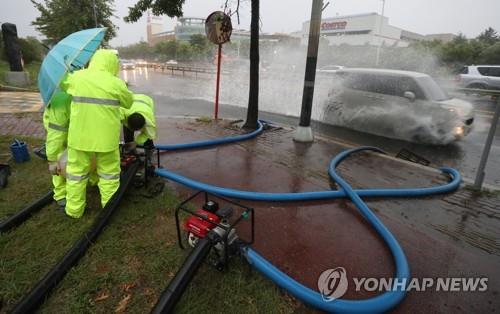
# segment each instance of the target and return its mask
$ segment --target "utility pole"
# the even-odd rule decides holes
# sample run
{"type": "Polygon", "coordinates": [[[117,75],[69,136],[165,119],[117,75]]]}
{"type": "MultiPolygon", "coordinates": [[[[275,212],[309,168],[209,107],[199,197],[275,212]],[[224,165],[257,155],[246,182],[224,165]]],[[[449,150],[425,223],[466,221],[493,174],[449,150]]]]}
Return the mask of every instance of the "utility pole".
{"type": "Polygon", "coordinates": [[[480,163],[478,167],[474,184],[474,189],[481,190],[485,175],[485,169],[493,141],[498,123],[499,123],[500,111],[500,94],[497,98],[496,108],[494,116],[492,120],[490,129],[487,138],[481,157],[480,163]]]}
{"type": "Polygon", "coordinates": [[[312,108],[317,61],[319,42],[321,18],[323,4],[323,0],[313,0],[312,5],[311,18],[309,28],[309,34],[307,56],[305,74],[303,94],[301,112],[299,125],[293,139],[300,142],[311,142],[315,139],[310,125],[311,119],[312,108]]]}
{"type": "Polygon", "coordinates": [[[382,26],[384,17],[385,1],[386,0],[382,0],[383,4],[382,6],[382,10],[380,19],[378,33],[380,40],[377,48],[376,59],[376,66],[380,65],[379,64],[380,55],[380,51],[382,43],[381,34],[382,30],[382,26]]]}

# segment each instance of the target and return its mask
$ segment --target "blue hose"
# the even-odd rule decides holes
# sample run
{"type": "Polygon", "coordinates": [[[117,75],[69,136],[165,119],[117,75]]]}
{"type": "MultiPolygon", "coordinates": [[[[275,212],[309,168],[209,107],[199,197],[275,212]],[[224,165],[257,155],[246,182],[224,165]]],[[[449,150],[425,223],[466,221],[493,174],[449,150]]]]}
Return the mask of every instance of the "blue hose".
{"type": "MultiPolygon", "coordinates": [[[[281,271],[249,247],[244,249],[244,253],[248,261],[258,270],[277,284],[302,301],[324,311],[338,313],[381,313],[390,310],[402,301],[406,294],[405,288],[410,277],[410,273],[408,263],[404,253],[398,242],[392,234],[366,205],[360,197],[406,197],[425,196],[450,192],[457,189],[460,185],[461,179],[459,172],[452,168],[440,168],[442,172],[451,176],[451,181],[440,186],[421,188],[399,189],[365,189],[355,190],[343,179],[336,172],[336,167],[347,157],[356,152],[369,150],[384,153],[381,149],[373,147],[361,147],[344,151],[333,158],[329,165],[328,172],[332,179],[340,186],[341,190],[331,191],[332,190],[294,193],[269,193],[245,191],[219,187],[196,181],[164,169],[156,169],[156,174],[160,176],[195,189],[226,197],[259,201],[297,201],[342,198],[349,197],[358,209],[382,238],[389,248],[394,259],[396,270],[394,282],[401,283],[398,288],[374,297],[362,300],[349,300],[337,299],[329,302],[325,301],[321,294],[299,283],[281,271]]],[[[202,147],[237,141],[233,138],[226,139],[218,139],[210,141],[198,142],[202,147]]],[[[196,143],[168,145],[158,145],[162,147],[172,147],[176,150],[190,148],[196,148],[196,143]]],[[[250,138],[246,134],[244,139],[250,138]]]]}
{"type": "Polygon", "coordinates": [[[386,243],[390,250],[395,262],[396,271],[394,281],[400,283],[405,283],[398,289],[393,289],[375,297],[362,300],[345,300],[339,299],[327,302],[321,294],[304,286],[282,272],[266,260],[256,252],[250,248],[246,248],[246,257],[252,265],[270,279],[296,297],[313,306],[324,311],[335,313],[383,313],[393,308],[402,301],[406,293],[405,289],[410,277],[408,262],[402,249],[393,235],[373,213],[349,184],[336,173],[336,167],[340,162],[352,153],[364,150],[380,151],[379,149],[371,147],[363,147],[345,151],[336,156],[331,162],[329,168],[329,174],[345,192],[363,215],[386,243]]]}
{"type": "MultiPolygon", "coordinates": [[[[232,198],[256,201],[279,202],[284,202],[344,198],[348,196],[344,190],[332,190],[288,193],[275,193],[261,192],[245,191],[215,186],[194,180],[168,170],[159,167],[155,172],[159,176],[166,178],[196,190],[202,190],[217,195],[232,198]]],[[[354,190],[360,197],[410,197],[425,196],[441,194],[457,189],[460,184],[461,180],[459,172],[452,168],[445,167],[440,169],[443,173],[448,174],[452,177],[451,181],[443,185],[432,187],[400,189],[358,189],[354,190]]]]}
{"type": "Polygon", "coordinates": [[[230,137],[220,138],[212,140],[204,141],[200,141],[188,143],[174,144],[165,144],[155,145],[155,148],[161,150],[173,151],[191,149],[196,149],[204,147],[212,146],[231,143],[237,142],[253,138],[260,134],[263,130],[263,123],[258,119],[258,128],[252,132],[241,135],[230,137]]]}

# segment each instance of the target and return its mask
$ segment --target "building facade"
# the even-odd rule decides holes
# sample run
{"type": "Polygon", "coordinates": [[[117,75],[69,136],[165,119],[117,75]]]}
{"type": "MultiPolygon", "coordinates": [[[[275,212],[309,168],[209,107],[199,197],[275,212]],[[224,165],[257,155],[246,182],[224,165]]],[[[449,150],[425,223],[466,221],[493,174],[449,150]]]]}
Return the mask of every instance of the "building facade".
{"type": "MultiPolygon", "coordinates": [[[[343,44],[354,45],[370,45],[377,46],[381,44],[388,46],[407,47],[410,43],[423,40],[432,40],[436,39],[446,42],[453,40],[456,36],[452,34],[437,34],[423,35],[396,27],[389,24],[389,19],[376,13],[366,13],[362,14],[339,16],[322,19],[320,26],[320,36],[328,40],[330,45],[339,45],[343,44]]],[[[147,33],[147,38],[149,45],[153,46],[159,42],[170,40],[176,40],[182,42],[188,42],[192,35],[200,34],[205,36],[205,19],[197,17],[180,17],[176,26],[170,31],[163,31],[163,18],[148,14],[147,33]]],[[[276,40],[275,37],[284,36],[291,38],[300,38],[301,44],[306,45],[308,40],[310,21],[305,21],[302,26],[302,30],[289,34],[260,34],[260,40],[276,40]]],[[[232,43],[244,40],[249,40],[250,36],[250,31],[233,29],[231,39],[232,43]]]]}
{"type": "MultiPolygon", "coordinates": [[[[154,46],[159,42],[171,40],[176,40],[180,42],[189,42],[191,36],[199,34],[205,36],[205,19],[196,17],[180,17],[177,24],[172,31],[163,31],[163,21],[161,17],[152,16],[148,15],[147,26],[147,41],[150,46],[154,46]]],[[[236,42],[244,40],[249,40],[250,36],[250,31],[233,29],[231,37],[231,42],[236,42]]]]}
{"type": "MultiPolygon", "coordinates": [[[[377,46],[381,44],[393,46],[394,45],[402,47],[408,46],[409,42],[401,39],[402,29],[389,25],[388,18],[375,13],[367,13],[365,14],[348,15],[322,19],[320,26],[320,36],[328,40],[330,45],[338,45],[342,44],[355,45],[363,45],[367,44],[377,46]]],[[[302,43],[306,45],[308,38],[310,21],[303,22],[302,33],[302,43]]]]}
{"type": "Polygon", "coordinates": [[[151,15],[148,10],[147,17],[147,41],[149,46],[153,46],[162,41],[171,40],[175,39],[175,35],[173,31],[167,32],[163,32],[163,18],[158,16],[151,15]]]}
{"type": "MultiPolygon", "coordinates": [[[[339,45],[343,44],[354,45],[370,45],[377,46],[382,44],[388,46],[406,47],[412,42],[424,40],[429,40],[438,39],[446,42],[453,39],[455,35],[451,34],[439,34],[423,35],[409,31],[390,25],[387,17],[374,13],[366,13],[364,14],[348,15],[322,19],[320,26],[320,36],[328,40],[330,45],[339,45]]],[[[305,21],[302,26],[301,43],[307,44],[309,33],[309,27],[310,21],[305,21]]]]}

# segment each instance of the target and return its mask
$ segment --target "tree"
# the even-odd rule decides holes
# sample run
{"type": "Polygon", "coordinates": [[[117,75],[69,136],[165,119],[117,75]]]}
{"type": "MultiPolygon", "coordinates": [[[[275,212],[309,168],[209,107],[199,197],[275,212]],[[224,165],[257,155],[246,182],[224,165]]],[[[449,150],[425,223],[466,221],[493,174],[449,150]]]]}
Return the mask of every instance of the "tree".
{"type": "Polygon", "coordinates": [[[138,42],[140,43],[132,44],[127,46],[119,47],[115,48],[119,51],[120,58],[121,57],[128,59],[148,59],[153,58],[154,54],[154,50],[153,48],[149,46],[147,42],[138,42]]]}
{"type": "Polygon", "coordinates": [[[195,34],[191,36],[189,41],[191,45],[202,49],[209,44],[206,36],[199,34],[195,34]]]}
{"type": "Polygon", "coordinates": [[[108,29],[106,33],[105,42],[116,36],[117,27],[112,23],[111,19],[114,15],[113,0],[43,0],[39,2],[35,0],[31,0],[36,9],[40,12],[40,16],[35,19],[32,24],[53,43],[57,42],[72,33],[84,29],[99,27],[107,27],[108,29]]]}
{"type": "Polygon", "coordinates": [[[210,43],[205,35],[195,34],[190,37],[190,42],[192,50],[192,59],[198,61],[205,61],[209,59],[214,53],[214,48],[215,46],[210,43]]]}
{"type": "Polygon", "coordinates": [[[145,11],[151,9],[152,13],[157,16],[165,14],[170,17],[179,17],[183,16],[182,7],[185,1],[186,0],[139,0],[134,6],[129,8],[128,16],[125,17],[124,20],[129,23],[138,21],[142,16],[145,11]]]}
{"type": "Polygon", "coordinates": [[[193,55],[193,50],[192,46],[188,43],[184,42],[182,42],[178,44],[177,59],[180,61],[189,61],[192,59],[193,55]]]}
{"type": "Polygon", "coordinates": [[[482,48],[481,44],[476,40],[467,40],[467,38],[461,34],[449,42],[443,45],[440,51],[441,61],[448,64],[452,66],[456,65],[457,68],[462,66],[465,64],[473,64],[477,58],[482,48]]]}
{"type": "Polygon", "coordinates": [[[476,39],[481,42],[487,45],[492,45],[500,41],[500,37],[496,31],[491,27],[489,27],[479,35],[476,39]]]}
{"type": "Polygon", "coordinates": [[[480,53],[479,58],[479,62],[475,63],[490,64],[500,64],[500,42],[495,43],[497,44],[492,45],[480,53]]]}
{"type": "Polygon", "coordinates": [[[42,59],[43,48],[41,44],[35,37],[30,36],[26,38],[18,38],[19,43],[23,58],[24,63],[27,64],[31,63],[34,61],[41,61],[42,59]]]}
{"type": "Polygon", "coordinates": [[[157,43],[154,48],[156,53],[162,54],[161,55],[165,58],[162,58],[166,60],[172,59],[176,59],[177,57],[177,52],[179,47],[179,43],[175,40],[171,40],[169,41],[165,41],[157,43]]]}
{"type": "Polygon", "coordinates": [[[0,32],[0,59],[3,60],[7,60],[7,59],[4,48],[3,35],[1,31],[0,32]]]}
{"type": "Polygon", "coordinates": [[[249,98],[247,112],[247,118],[243,128],[255,129],[259,126],[257,125],[258,115],[258,108],[259,86],[259,0],[251,0],[251,23],[250,30],[251,28],[250,49],[250,73],[249,98]]]}

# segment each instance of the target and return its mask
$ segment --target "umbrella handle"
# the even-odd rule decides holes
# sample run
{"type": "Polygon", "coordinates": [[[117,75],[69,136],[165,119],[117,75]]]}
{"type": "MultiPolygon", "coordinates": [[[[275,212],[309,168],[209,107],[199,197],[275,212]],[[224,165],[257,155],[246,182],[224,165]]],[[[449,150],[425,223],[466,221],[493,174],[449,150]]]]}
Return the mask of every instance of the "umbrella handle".
{"type": "Polygon", "coordinates": [[[66,69],[68,72],[72,72],[71,68],[68,63],[68,57],[66,54],[63,59],[64,59],[64,64],[66,68],[66,69]]]}
{"type": "Polygon", "coordinates": [[[64,64],[66,68],[67,71],[71,73],[76,70],[82,69],[78,66],[76,66],[71,63],[68,63],[68,57],[66,54],[64,57],[64,64]]]}

